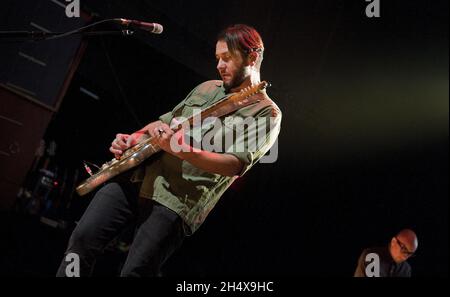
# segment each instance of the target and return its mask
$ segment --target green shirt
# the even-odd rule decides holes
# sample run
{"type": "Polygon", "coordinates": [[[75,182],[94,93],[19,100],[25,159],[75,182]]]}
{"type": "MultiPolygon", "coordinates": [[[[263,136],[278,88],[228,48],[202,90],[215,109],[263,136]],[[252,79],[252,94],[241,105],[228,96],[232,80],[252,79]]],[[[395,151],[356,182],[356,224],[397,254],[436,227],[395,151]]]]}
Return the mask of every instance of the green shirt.
{"type": "MultiPolygon", "coordinates": [[[[189,228],[186,233],[191,234],[196,231],[216,204],[221,196],[237,177],[229,177],[204,171],[166,152],[161,152],[155,158],[151,158],[136,170],[131,178],[132,182],[141,182],[140,191],[140,196],[145,198],[152,199],[174,211],[181,217],[189,228]]],[[[267,131],[263,140],[252,150],[248,149],[248,135],[246,132],[242,137],[233,137],[233,145],[240,145],[245,149],[237,152],[226,146],[224,141],[222,153],[229,153],[234,155],[242,161],[245,165],[239,176],[241,176],[251,168],[273,145],[279,133],[281,120],[281,111],[265,92],[254,96],[261,96],[261,101],[240,109],[230,115],[225,116],[224,126],[229,127],[216,132],[223,136],[226,131],[233,131],[233,118],[246,118],[251,116],[257,118],[273,118],[274,122],[267,131]]],[[[187,97],[171,111],[160,116],[160,120],[169,125],[174,117],[190,118],[195,110],[204,109],[227,95],[221,81],[213,80],[202,83],[189,93],[187,97]]],[[[213,131],[212,126],[202,125],[199,131],[193,128],[191,132],[204,137],[207,132],[213,131]]]]}

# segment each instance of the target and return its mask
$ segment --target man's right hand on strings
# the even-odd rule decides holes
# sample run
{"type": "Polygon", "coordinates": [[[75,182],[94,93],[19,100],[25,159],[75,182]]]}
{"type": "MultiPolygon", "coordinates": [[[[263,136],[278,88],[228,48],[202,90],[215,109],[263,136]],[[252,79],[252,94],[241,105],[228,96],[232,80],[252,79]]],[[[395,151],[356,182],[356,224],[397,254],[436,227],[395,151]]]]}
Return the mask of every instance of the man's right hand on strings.
{"type": "Polygon", "coordinates": [[[116,135],[116,138],[112,141],[110,149],[109,149],[111,153],[113,153],[116,159],[119,159],[120,157],[124,152],[124,151],[133,146],[137,143],[137,139],[132,135],[120,133],[116,135]]]}
{"type": "Polygon", "coordinates": [[[149,137],[149,134],[152,135],[152,133],[147,134],[147,130],[148,131],[154,130],[154,128],[159,126],[163,123],[159,120],[149,124],[140,130],[130,135],[128,134],[124,134],[120,133],[116,135],[116,137],[111,144],[110,152],[113,153],[116,159],[119,159],[126,150],[140,142],[149,137]]]}

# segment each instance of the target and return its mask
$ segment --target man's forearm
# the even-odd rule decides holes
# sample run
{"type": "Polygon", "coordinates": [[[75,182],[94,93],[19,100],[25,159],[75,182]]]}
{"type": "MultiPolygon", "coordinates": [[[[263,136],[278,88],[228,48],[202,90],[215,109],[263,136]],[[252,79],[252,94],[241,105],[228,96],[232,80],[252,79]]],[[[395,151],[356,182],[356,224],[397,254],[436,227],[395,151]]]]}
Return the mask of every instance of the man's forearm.
{"type": "Polygon", "coordinates": [[[207,151],[199,150],[195,150],[189,149],[189,151],[186,149],[174,154],[178,157],[190,163],[194,166],[207,172],[219,174],[225,176],[234,176],[239,174],[242,170],[244,164],[236,156],[229,154],[221,154],[207,151]]]}
{"type": "MultiPolygon", "coordinates": [[[[177,148],[181,151],[177,152],[173,151],[173,149],[169,147],[165,150],[183,160],[186,160],[194,166],[205,171],[226,176],[234,176],[240,173],[244,165],[236,156],[229,154],[221,154],[194,149],[186,144],[183,144],[182,147],[177,148]]],[[[148,131],[152,131],[156,128],[166,124],[159,120],[149,124],[140,130],[134,133],[135,135],[142,134],[138,136],[139,138],[138,142],[143,139],[142,137],[146,136],[148,131]]],[[[167,133],[171,134],[170,128],[166,125],[167,133]]],[[[166,141],[170,141],[168,137],[166,141]]]]}

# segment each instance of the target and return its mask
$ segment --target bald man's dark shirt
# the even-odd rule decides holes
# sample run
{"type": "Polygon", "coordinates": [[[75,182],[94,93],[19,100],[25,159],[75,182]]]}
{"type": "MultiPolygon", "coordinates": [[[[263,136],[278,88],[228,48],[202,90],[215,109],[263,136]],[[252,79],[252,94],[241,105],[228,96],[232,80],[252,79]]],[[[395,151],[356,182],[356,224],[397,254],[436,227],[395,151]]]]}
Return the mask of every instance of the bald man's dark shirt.
{"type": "Polygon", "coordinates": [[[374,253],[378,255],[380,260],[380,277],[411,277],[411,266],[405,261],[401,263],[396,263],[393,259],[389,251],[389,247],[377,247],[365,249],[362,253],[359,258],[357,267],[354,274],[355,277],[366,277],[366,265],[371,263],[365,261],[366,257],[369,253],[374,253]]]}

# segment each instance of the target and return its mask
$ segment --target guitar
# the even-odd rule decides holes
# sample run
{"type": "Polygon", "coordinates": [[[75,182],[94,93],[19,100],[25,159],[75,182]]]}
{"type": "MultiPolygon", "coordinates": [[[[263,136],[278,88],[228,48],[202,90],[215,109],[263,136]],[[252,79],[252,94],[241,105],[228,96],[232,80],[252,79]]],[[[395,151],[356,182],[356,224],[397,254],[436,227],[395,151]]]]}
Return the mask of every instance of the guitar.
{"type": "MultiPolygon", "coordinates": [[[[148,158],[161,150],[156,143],[156,140],[150,137],[132,147],[126,150],[119,159],[114,158],[110,161],[103,164],[98,172],[92,175],[75,188],[77,192],[80,196],[88,194],[102,184],[116,176],[137,166],[148,158]]],[[[260,99],[252,98],[252,96],[267,88],[270,84],[264,81],[256,85],[244,89],[237,93],[223,99],[208,107],[200,112],[201,118],[214,117],[220,117],[224,115],[229,114],[241,108],[260,101],[260,99]]],[[[171,127],[172,130],[177,131],[187,124],[192,125],[194,118],[198,114],[192,116],[184,121],[171,127]]]]}

